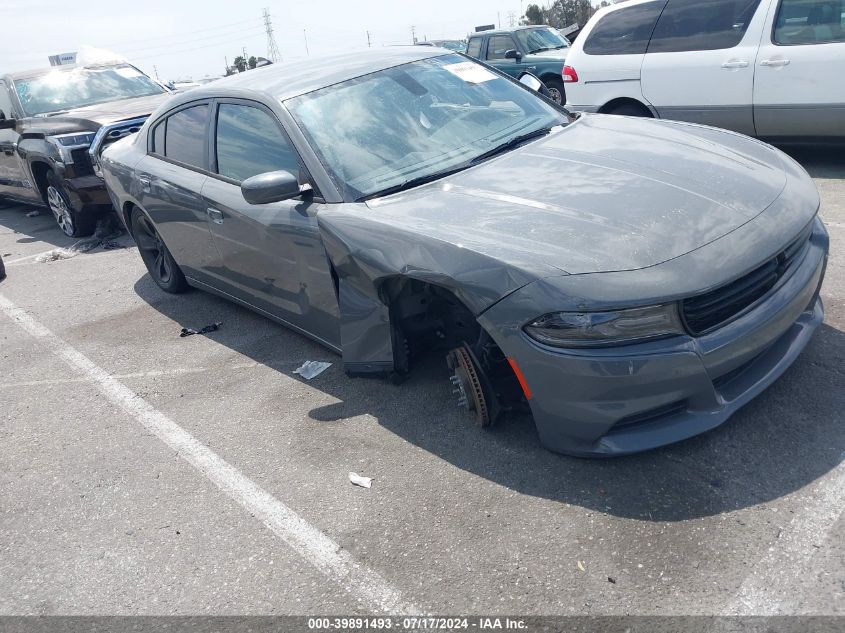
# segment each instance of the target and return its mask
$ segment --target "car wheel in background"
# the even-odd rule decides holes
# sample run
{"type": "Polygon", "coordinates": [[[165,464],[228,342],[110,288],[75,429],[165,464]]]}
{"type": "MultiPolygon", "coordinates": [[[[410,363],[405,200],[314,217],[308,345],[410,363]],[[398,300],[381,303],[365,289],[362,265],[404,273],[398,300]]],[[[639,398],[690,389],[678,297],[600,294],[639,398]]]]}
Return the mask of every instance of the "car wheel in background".
{"type": "Polygon", "coordinates": [[[47,176],[47,182],[46,201],[57,222],[60,229],[69,237],[82,237],[90,235],[94,232],[96,218],[88,214],[83,214],[73,208],[66,191],[58,176],[51,171],[47,176]]]}
{"type": "Polygon", "coordinates": [[[604,112],[608,114],[626,116],[632,116],[648,118],[652,118],[652,113],[644,106],[634,103],[624,103],[615,106],[604,112]]]}
{"type": "Polygon", "coordinates": [[[134,208],[131,215],[131,223],[132,233],[142,258],[150,275],[159,287],[170,293],[180,293],[189,288],[183,273],[175,261],[149,218],[140,209],[134,208]]]}
{"type": "Polygon", "coordinates": [[[565,105],[566,101],[564,84],[562,80],[554,78],[551,78],[543,81],[549,92],[551,100],[560,105],[565,105]]]}

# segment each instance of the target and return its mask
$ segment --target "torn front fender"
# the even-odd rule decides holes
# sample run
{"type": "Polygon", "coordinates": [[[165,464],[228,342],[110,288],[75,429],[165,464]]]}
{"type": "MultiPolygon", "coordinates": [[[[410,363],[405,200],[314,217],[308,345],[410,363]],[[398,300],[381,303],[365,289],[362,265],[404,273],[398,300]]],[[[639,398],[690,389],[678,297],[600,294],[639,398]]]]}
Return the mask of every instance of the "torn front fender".
{"type": "Polygon", "coordinates": [[[362,204],[348,204],[321,211],[317,218],[322,240],[338,278],[338,293],[343,361],[349,373],[389,373],[397,369],[394,354],[396,334],[391,324],[389,300],[383,292],[386,280],[413,279],[448,290],[476,316],[504,297],[545,275],[503,262],[487,254],[480,253],[459,243],[402,226],[396,217],[366,217],[376,213],[362,204]]]}

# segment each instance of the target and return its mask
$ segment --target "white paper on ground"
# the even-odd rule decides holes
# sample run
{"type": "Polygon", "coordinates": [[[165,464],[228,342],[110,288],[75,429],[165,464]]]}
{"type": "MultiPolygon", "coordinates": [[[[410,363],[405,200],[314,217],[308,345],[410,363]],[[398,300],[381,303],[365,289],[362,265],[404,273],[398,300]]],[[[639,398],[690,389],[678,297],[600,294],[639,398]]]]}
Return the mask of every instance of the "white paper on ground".
{"type": "Polygon", "coordinates": [[[445,69],[467,82],[477,84],[497,78],[497,75],[476,63],[472,62],[462,62],[460,63],[445,65],[445,69]]]}
{"type": "Polygon", "coordinates": [[[298,374],[307,380],[310,380],[322,373],[331,366],[332,363],[320,361],[305,361],[302,366],[296,369],[293,373],[298,374]]]}
{"type": "Polygon", "coordinates": [[[371,488],[373,478],[361,476],[353,472],[349,472],[349,479],[352,484],[355,485],[366,488],[371,488]]]}

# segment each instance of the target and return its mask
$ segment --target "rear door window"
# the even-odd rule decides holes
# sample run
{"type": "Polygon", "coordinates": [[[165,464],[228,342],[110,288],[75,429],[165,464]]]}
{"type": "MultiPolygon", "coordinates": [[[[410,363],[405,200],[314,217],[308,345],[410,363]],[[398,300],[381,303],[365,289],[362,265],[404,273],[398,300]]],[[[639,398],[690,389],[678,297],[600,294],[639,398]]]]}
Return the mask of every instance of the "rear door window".
{"type": "Polygon", "coordinates": [[[477,59],[481,57],[481,53],[482,37],[476,37],[470,39],[467,46],[466,54],[477,59]]]}
{"type": "Polygon", "coordinates": [[[501,60],[505,59],[505,53],[509,50],[515,50],[516,48],[513,38],[508,35],[496,35],[489,38],[486,60],[501,60]]]}
{"type": "Polygon", "coordinates": [[[299,176],[299,159],[298,155],[275,120],[264,110],[255,107],[239,104],[223,103],[219,106],[215,141],[217,173],[226,178],[239,182],[256,175],[279,170],[285,170],[299,176]]]}
{"type": "Polygon", "coordinates": [[[781,45],[816,44],[845,41],[845,2],[841,0],[781,0],[778,10],[773,33],[773,43],[781,45]]]}
{"type": "Polygon", "coordinates": [[[675,52],[727,49],[737,46],[741,41],[761,0],[669,0],[658,21],[648,47],[648,53],[675,52]]]}
{"type": "Polygon", "coordinates": [[[662,9],[666,4],[666,0],[658,0],[612,11],[600,19],[589,34],[584,44],[583,49],[586,54],[595,55],[645,54],[648,43],[662,9]]]}
{"type": "MultiPolygon", "coordinates": [[[[202,169],[206,168],[205,154],[206,142],[206,127],[209,115],[209,107],[206,103],[184,109],[168,117],[166,124],[164,155],[168,158],[190,166],[202,169]]],[[[156,148],[157,154],[162,152],[156,148]]]]}

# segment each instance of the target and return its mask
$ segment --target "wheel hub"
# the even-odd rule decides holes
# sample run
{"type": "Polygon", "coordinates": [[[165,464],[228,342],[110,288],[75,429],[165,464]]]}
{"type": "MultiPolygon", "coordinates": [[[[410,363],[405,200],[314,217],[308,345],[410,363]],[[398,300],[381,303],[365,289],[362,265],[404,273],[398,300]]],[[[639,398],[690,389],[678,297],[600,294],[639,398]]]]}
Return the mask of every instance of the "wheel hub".
{"type": "Polygon", "coordinates": [[[60,192],[54,186],[48,186],[47,193],[48,204],[59,226],[66,235],[72,236],[74,232],[74,227],[72,214],[60,192]]]}
{"type": "Polygon", "coordinates": [[[475,415],[476,422],[483,427],[489,426],[492,422],[478,371],[470,354],[463,346],[451,351],[447,358],[450,367],[455,373],[449,378],[454,387],[453,392],[458,398],[458,405],[475,415]]]}

